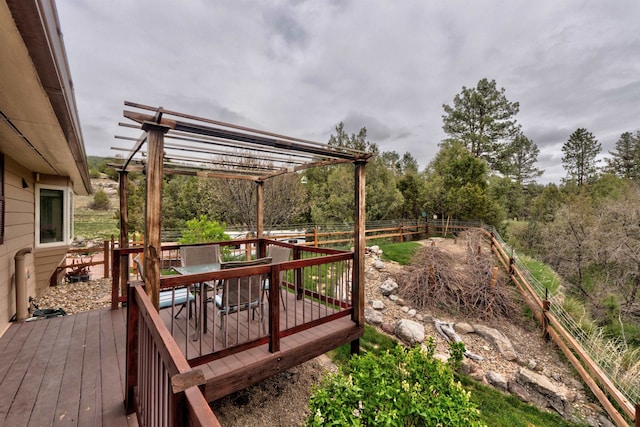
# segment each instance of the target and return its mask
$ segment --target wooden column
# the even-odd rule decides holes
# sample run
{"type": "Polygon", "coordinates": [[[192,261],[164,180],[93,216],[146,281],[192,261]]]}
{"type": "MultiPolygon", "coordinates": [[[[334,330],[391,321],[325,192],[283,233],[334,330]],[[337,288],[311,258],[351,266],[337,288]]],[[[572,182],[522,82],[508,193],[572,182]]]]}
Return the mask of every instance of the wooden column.
{"type": "Polygon", "coordinates": [[[263,238],[264,226],[264,181],[260,180],[256,181],[257,187],[257,192],[256,203],[257,207],[256,212],[257,212],[256,223],[256,237],[259,239],[263,238]]]}
{"type": "Polygon", "coordinates": [[[163,167],[164,135],[170,128],[151,122],[145,122],[142,129],[148,132],[148,162],[146,166],[146,193],[145,216],[144,255],[144,262],[145,290],[157,311],[159,305],[160,271],[161,239],[161,217],[162,207],[161,203],[163,182],[163,167]]]}
{"type": "MultiPolygon", "coordinates": [[[[129,248],[128,229],[128,172],[123,170],[119,171],[119,190],[120,224],[119,245],[120,249],[129,248]]],[[[129,256],[125,258],[120,256],[120,275],[119,279],[120,283],[120,295],[124,296],[129,294],[127,289],[129,278],[129,256]]]]}
{"type": "MultiPolygon", "coordinates": [[[[364,327],[365,268],[364,257],[366,244],[365,235],[365,189],[366,177],[365,172],[366,160],[359,160],[355,162],[355,184],[354,188],[355,196],[354,229],[354,260],[352,284],[352,299],[353,309],[352,318],[357,325],[364,327]]],[[[351,354],[359,354],[359,338],[351,342],[351,354]]]]}

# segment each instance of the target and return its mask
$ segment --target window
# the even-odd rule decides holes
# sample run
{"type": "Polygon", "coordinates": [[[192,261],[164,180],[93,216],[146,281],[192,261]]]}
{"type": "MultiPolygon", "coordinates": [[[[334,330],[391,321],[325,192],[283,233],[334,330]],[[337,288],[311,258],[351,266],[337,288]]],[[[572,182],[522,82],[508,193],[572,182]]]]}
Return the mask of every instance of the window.
{"type": "Polygon", "coordinates": [[[49,246],[70,244],[73,232],[72,223],[73,202],[71,189],[61,187],[38,185],[36,188],[36,244],[39,246],[49,246]]]}

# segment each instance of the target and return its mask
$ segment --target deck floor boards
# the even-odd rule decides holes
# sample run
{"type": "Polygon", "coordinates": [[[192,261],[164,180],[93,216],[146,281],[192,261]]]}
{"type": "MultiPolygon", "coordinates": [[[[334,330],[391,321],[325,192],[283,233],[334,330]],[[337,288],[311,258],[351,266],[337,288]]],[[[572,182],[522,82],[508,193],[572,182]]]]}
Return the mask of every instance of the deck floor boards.
{"type": "MultiPolygon", "coordinates": [[[[135,415],[126,416],[124,405],[126,338],[126,310],[103,309],[58,318],[13,324],[0,338],[0,426],[86,426],[137,426],[135,415]]],[[[358,337],[362,331],[346,316],[282,338],[280,352],[270,353],[266,343],[238,353],[232,354],[201,366],[206,379],[205,394],[209,401],[249,386],[358,337]]],[[[219,322],[212,304],[207,304],[207,333],[193,341],[196,319],[201,322],[200,315],[188,320],[187,309],[174,321],[174,338],[183,352],[187,351],[190,358],[223,348],[219,322]]],[[[307,299],[297,301],[293,293],[287,291],[286,312],[280,304],[280,330],[314,320],[327,313],[325,308],[307,299]]],[[[247,312],[241,312],[239,318],[235,313],[228,318],[229,334],[228,345],[265,336],[259,318],[251,319],[247,312]]],[[[171,326],[171,310],[160,310],[166,325],[171,326]]],[[[268,330],[268,315],[264,320],[268,330]]]]}
{"type": "Polygon", "coordinates": [[[76,314],[58,318],[12,324],[0,339],[0,426],[52,426],[56,425],[75,426],[128,426],[136,426],[135,416],[126,417],[124,405],[124,348],[126,328],[124,310],[112,311],[105,309],[76,314]]]}

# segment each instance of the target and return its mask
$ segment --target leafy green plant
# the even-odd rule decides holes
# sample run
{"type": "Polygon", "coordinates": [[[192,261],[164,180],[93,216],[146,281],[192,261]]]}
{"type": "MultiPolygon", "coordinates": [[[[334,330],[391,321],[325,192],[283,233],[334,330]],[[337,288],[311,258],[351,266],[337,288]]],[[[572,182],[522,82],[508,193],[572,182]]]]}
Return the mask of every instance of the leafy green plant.
{"type": "Polygon", "coordinates": [[[377,356],[371,353],[353,357],[349,362],[347,375],[344,370],[324,378],[319,386],[315,387],[310,402],[311,413],[306,423],[307,426],[343,425],[362,426],[375,426],[379,425],[394,426],[485,426],[480,420],[479,412],[470,400],[470,396],[454,378],[453,370],[447,365],[433,358],[436,344],[431,339],[426,346],[426,350],[417,346],[411,349],[407,349],[399,345],[393,349],[377,356]]]}
{"type": "Polygon", "coordinates": [[[208,220],[205,215],[202,215],[198,218],[194,218],[186,222],[187,227],[180,240],[181,244],[205,243],[207,242],[231,240],[231,237],[225,233],[226,224],[208,220]]]}

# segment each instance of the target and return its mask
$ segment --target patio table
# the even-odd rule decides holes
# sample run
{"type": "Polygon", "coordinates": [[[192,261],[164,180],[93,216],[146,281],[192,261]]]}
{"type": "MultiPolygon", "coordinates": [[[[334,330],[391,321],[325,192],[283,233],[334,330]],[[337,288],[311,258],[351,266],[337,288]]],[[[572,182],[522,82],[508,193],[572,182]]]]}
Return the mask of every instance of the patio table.
{"type": "MultiPolygon", "coordinates": [[[[220,270],[220,263],[209,263],[207,264],[201,264],[185,266],[181,266],[171,267],[174,271],[181,275],[196,274],[216,271],[220,270]]],[[[200,290],[202,314],[201,316],[203,325],[203,333],[207,333],[207,309],[206,305],[207,301],[207,286],[200,282],[200,290]]]]}

